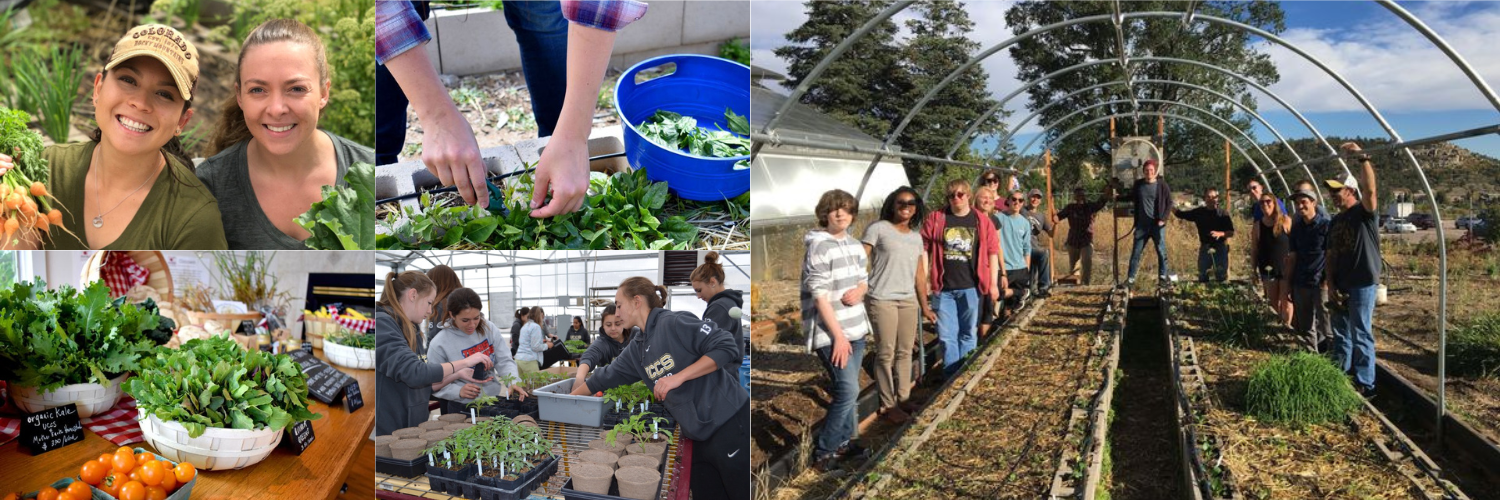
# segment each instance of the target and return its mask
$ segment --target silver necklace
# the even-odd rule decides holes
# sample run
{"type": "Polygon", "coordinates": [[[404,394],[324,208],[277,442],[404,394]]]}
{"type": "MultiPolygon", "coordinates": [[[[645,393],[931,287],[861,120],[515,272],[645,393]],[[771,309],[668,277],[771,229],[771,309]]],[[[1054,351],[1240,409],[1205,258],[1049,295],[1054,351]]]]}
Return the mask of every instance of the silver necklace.
{"type": "MultiPolygon", "coordinates": [[[[94,228],[103,228],[103,218],[123,204],[123,202],[127,200],[146,186],[150,181],[152,177],[148,176],[138,188],[128,195],[120,200],[114,207],[109,210],[99,214],[91,220],[94,228]]],[[[99,154],[101,160],[100,163],[102,167],[102,150],[99,154]]],[[[96,195],[99,190],[96,186],[96,195]]]]}

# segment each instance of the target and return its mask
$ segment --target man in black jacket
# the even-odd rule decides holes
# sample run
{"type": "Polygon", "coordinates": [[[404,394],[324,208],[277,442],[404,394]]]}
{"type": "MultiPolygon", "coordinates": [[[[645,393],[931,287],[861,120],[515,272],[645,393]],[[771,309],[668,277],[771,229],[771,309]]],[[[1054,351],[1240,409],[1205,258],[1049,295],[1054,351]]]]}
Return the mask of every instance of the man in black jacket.
{"type": "Polygon", "coordinates": [[[1222,282],[1227,280],[1228,253],[1227,242],[1234,234],[1233,222],[1229,213],[1219,208],[1219,190],[1215,188],[1207,188],[1204,193],[1205,206],[1186,211],[1172,210],[1178,218],[1195,223],[1200,241],[1198,264],[1199,269],[1198,280],[1206,284],[1210,278],[1210,270],[1214,270],[1213,279],[1222,282]]]}
{"type": "Polygon", "coordinates": [[[1158,270],[1159,281],[1165,282],[1169,273],[1165,243],[1163,236],[1166,222],[1172,207],[1170,188],[1166,182],[1158,178],[1158,166],[1156,160],[1146,160],[1143,166],[1143,177],[1136,180],[1130,191],[1121,200],[1133,202],[1134,228],[1134,239],[1127,278],[1126,287],[1133,285],[1146,239],[1154,240],[1159,263],[1158,270]]]}

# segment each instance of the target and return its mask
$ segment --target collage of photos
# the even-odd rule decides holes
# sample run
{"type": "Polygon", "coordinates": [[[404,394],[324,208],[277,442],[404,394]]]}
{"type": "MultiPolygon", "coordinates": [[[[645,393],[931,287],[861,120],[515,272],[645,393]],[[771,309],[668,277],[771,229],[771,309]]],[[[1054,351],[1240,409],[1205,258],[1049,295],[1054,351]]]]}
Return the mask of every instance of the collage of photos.
{"type": "Polygon", "coordinates": [[[1500,499],[1500,306],[1500,118],[1499,2],[1444,0],[0,0],[0,500],[958,500],[1500,499]]]}

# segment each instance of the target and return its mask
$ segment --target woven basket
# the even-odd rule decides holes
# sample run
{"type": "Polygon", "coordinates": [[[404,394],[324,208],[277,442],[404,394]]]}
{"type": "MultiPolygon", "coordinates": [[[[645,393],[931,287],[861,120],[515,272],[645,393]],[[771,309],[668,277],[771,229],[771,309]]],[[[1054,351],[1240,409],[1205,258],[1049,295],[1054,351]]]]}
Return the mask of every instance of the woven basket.
{"type": "Polygon", "coordinates": [[[116,404],[122,392],[121,385],[127,376],[123,374],[111,380],[109,386],[93,383],[67,385],[48,392],[38,392],[35,387],[26,387],[10,384],[12,398],[18,407],[30,413],[36,413],[44,410],[69,404],[76,404],[80,418],[87,418],[93,415],[106,412],[116,404]]]}
{"type": "Polygon", "coordinates": [[[144,437],[161,456],[173,461],[185,461],[195,464],[199,470],[224,470],[239,469],[253,465],[267,458],[282,440],[283,432],[271,429],[249,430],[218,428],[210,428],[197,438],[191,438],[188,431],[177,422],[161,420],[153,414],[142,412],[144,418],[139,421],[144,437]]]}
{"type": "Polygon", "coordinates": [[[340,326],[333,318],[324,318],[312,317],[304,315],[303,319],[304,331],[304,338],[311,341],[315,348],[321,349],[325,348],[323,340],[326,335],[331,335],[340,331],[340,326]]]}
{"type": "Polygon", "coordinates": [[[324,342],[322,349],[328,360],[334,364],[356,369],[373,369],[375,365],[375,350],[358,348],[346,346],[332,342],[324,342]]]}

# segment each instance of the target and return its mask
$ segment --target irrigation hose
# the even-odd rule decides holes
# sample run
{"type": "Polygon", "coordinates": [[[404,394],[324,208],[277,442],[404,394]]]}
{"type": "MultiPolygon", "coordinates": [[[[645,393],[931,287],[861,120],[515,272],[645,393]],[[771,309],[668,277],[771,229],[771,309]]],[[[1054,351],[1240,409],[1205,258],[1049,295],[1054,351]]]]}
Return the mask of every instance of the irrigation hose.
{"type": "MultiPolygon", "coordinates": [[[[456,186],[448,186],[441,188],[423,191],[419,190],[415,192],[384,199],[380,199],[376,201],[376,206],[388,203],[395,202],[418,197],[424,194],[432,194],[456,191],[456,186]]],[[[515,176],[535,172],[535,167],[527,169],[514,171],[487,178],[491,182],[500,181],[515,176]]],[[[593,156],[589,157],[590,162],[597,160],[607,159],[625,156],[625,152],[619,152],[593,156]]]]}

